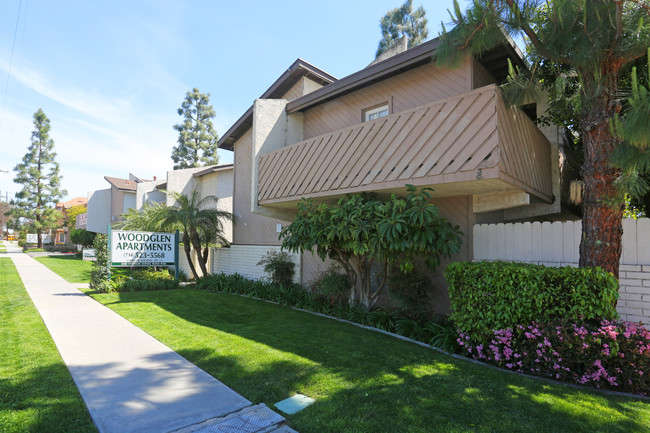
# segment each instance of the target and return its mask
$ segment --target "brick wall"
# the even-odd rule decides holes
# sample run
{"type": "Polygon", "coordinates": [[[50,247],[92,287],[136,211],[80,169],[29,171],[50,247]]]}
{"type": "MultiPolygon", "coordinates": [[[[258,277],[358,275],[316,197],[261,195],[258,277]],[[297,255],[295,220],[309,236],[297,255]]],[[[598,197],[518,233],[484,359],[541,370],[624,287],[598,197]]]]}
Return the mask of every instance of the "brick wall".
{"type": "Polygon", "coordinates": [[[623,319],[634,322],[643,322],[646,326],[650,325],[650,265],[621,265],[619,272],[620,289],[619,290],[620,297],[617,306],[617,310],[623,319]]]}
{"type": "MultiPolygon", "coordinates": [[[[211,272],[230,274],[238,273],[250,279],[260,279],[266,277],[262,266],[256,265],[268,251],[280,251],[280,246],[238,245],[232,245],[228,248],[212,248],[212,261],[211,272]]],[[[301,275],[301,263],[300,256],[293,253],[289,253],[295,265],[294,282],[300,283],[301,275]]]]}

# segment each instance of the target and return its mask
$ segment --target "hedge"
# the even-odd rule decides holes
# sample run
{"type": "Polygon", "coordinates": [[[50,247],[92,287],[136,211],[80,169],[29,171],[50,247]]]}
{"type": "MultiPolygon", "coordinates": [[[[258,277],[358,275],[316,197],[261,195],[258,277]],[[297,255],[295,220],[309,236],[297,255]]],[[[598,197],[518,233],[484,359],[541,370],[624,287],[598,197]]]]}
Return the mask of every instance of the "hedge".
{"type": "Polygon", "coordinates": [[[518,325],[527,325],[534,321],[544,323],[559,320],[588,321],[593,320],[612,320],[618,318],[615,306],[618,295],[618,281],[614,276],[598,268],[548,267],[537,265],[507,262],[485,262],[465,263],[460,262],[450,264],[445,271],[445,276],[448,283],[453,312],[452,317],[459,330],[477,340],[483,335],[494,330],[512,328],[518,325]]]}

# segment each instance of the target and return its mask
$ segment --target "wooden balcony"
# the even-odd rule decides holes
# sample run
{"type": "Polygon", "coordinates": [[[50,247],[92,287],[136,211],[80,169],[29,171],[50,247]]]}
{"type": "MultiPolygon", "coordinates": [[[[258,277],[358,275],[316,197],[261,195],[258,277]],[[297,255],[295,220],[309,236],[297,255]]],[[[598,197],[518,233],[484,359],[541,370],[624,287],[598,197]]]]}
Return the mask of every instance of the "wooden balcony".
{"type": "Polygon", "coordinates": [[[523,191],[535,198],[550,202],[552,195],[550,144],[536,126],[521,110],[507,108],[497,87],[491,85],[460,95],[303,141],[260,156],[259,169],[258,203],[263,206],[288,206],[303,197],[335,198],[343,194],[366,191],[389,192],[402,191],[406,184],[434,187],[434,196],[471,195],[504,192],[523,191]]]}

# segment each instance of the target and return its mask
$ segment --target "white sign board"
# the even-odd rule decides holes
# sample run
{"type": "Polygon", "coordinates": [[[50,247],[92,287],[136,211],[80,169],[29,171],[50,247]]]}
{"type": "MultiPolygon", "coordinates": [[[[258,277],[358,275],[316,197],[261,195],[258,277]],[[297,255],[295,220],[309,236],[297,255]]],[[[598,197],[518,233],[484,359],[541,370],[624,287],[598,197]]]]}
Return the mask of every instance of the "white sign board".
{"type": "MultiPolygon", "coordinates": [[[[36,234],[32,234],[28,233],[27,235],[26,233],[26,243],[29,244],[38,244],[38,235],[36,234]]],[[[49,234],[43,234],[41,235],[42,243],[44,244],[48,244],[53,243],[49,234]]]]}
{"type": "Polygon", "coordinates": [[[144,232],[130,231],[112,230],[110,239],[111,251],[111,266],[124,267],[161,266],[175,265],[175,252],[177,244],[175,233],[144,232]]]}
{"type": "Polygon", "coordinates": [[[85,261],[95,261],[96,259],[96,250],[94,249],[87,248],[82,250],[82,259],[85,261]]]}
{"type": "Polygon", "coordinates": [[[75,217],[75,228],[80,229],[86,229],[87,225],[87,213],[82,213],[84,214],[80,214],[75,217]]]}

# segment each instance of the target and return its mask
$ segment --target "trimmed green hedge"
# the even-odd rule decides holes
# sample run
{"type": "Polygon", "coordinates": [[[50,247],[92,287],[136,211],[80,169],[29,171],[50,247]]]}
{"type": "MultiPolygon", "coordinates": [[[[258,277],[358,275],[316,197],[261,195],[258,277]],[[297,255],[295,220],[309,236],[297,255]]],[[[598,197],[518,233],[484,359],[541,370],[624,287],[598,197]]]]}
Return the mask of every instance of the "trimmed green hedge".
{"type": "Polygon", "coordinates": [[[618,282],[615,277],[599,268],[548,267],[537,265],[508,262],[486,262],[464,263],[450,263],[445,272],[453,310],[452,318],[461,331],[477,339],[482,335],[494,330],[512,328],[518,325],[527,325],[534,321],[543,323],[559,319],[581,321],[606,319],[611,320],[618,317],[615,306],[618,295],[618,282]]]}

